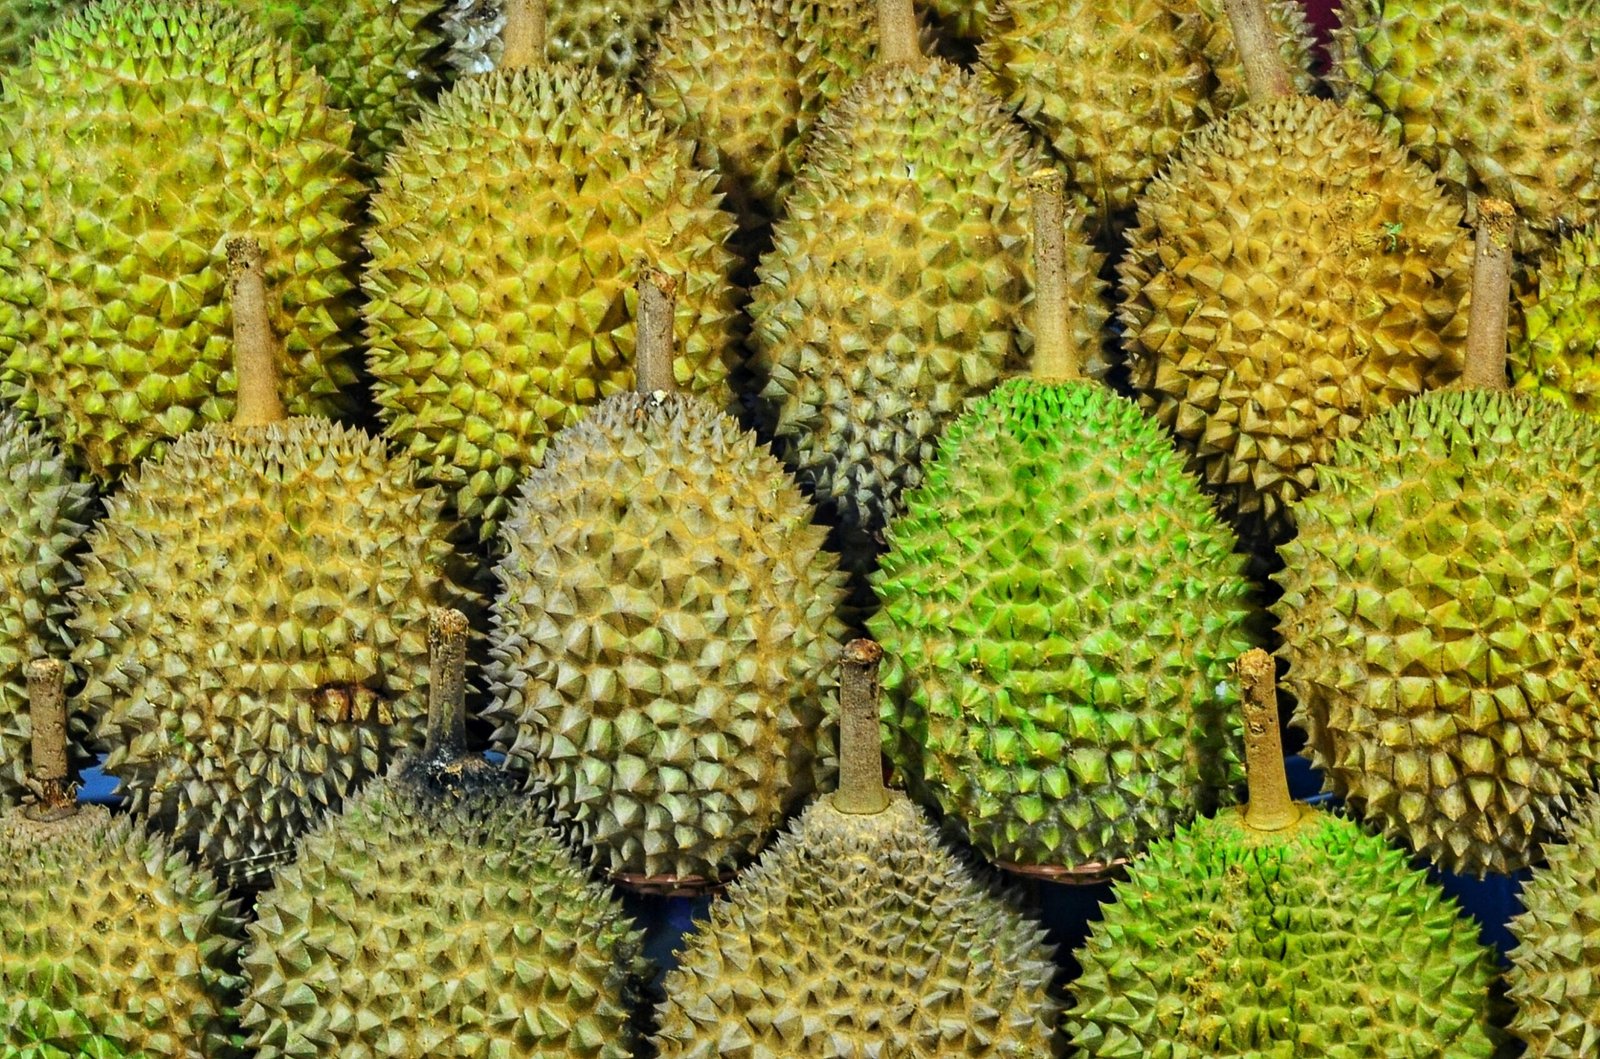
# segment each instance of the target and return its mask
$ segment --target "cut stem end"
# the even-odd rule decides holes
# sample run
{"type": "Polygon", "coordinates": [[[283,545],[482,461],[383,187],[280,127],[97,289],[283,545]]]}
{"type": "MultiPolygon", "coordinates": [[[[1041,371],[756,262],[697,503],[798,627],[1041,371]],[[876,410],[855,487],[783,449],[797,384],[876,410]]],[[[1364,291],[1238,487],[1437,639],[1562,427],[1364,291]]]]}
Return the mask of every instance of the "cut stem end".
{"type": "Polygon", "coordinates": [[[1281,741],[1275,684],[1275,662],[1266,651],[1256,648],[1243,654],[1234,665],[1240,681],[1247,762],[1248,800],[1244,813],[1245,824],[1253,830],[1267,832],[1283,830],[1293,825],[1301,816],[1289,794],[1281,741]]]}
{"type": "Polygon", "coordinates": [[[502,54],[499,67],[506,70],[528,69],[539,64],[544,60],[547,36],[547,16],[545,0],[507,0],[505,7],[505,21],[502,33],[502,54]]]}
{"type": "Polygon", "coordinates": [[[1245,72],[1248,93],[1251,101],[1258,104],[1294,95],[1297,91],[1287,66],[1281,55],[1279,39],[1264,0],[1225,0],[1225,7],[1239,57],[1245,72]]]}
{"type": "Polygon", "coordinates": [[[453,609],[436,609],[430,613],[428,638],[429,654],[429,708],[424,760],[430,762],[462,757],[466,754],[465,675],[469,622],[461,611],[453,609]]]}
{"type": "Polygon", "coordinates": [[[918,24],[912,0],[877,0],[878,40],[878,62],[883,65],[899,63],[919,63],[924,61],[918,38],[918,24]]]}
{"type": "Polygon", "coordinates": [[[254,237],[242,236],[228,239],[226,246],[233,318],[234,353],[237,394],[233,423],[238,426],[260,426],[282,421],[287,417],[278,392],[278,342],[270,321],[261,245],[254,237]]]}
{"type": "Polygon", "coordinates": [[[1514,208],[1503,199],[1479,199],[1468,328],[1462,384],[1467,388],[1507,389],[1509,385],[1506,368],[1507,348],[1507,325],[1516,217],[1514,208]]]}
{"type": "Polygon", "coordinates": [[[55,659],[36,659],[26,666],[26,681],[30,707],[32,786],[39,800],[25,811],[35,820],[59,819],[75,811],[76,805],[69,777],[67,743],[67,715],[64,692],[64,665],[55,659]]]}
{"type": "Polygon", "coordinates": [[[831,802],[838,811],[854,815],[870,815],[884,811],[890,803],[883,781],[879,711],[879,667],[883,652],[877,642],[857,638],[845,646],[842,658],[840,734],[840,784],[831,802]]]}
{"type": "Polygon", "coordinates": [[[646,394],[678,392],[673,367],[676,281],[662,270],[647,266],[641,272],[638,285],[635,368],[635,392],[646,394]]]}
{"type": "Polygon", "coordinates": [[[1044,170],[1028,178],[1031,205],[1035,283],[1033,318],[1034,341],[1033,377],[1039,381],[1062,382],[1080,379],[1082,375],[1082,358],[1072,338],[1068,324],[1071,311],[1067,283],[1065,236],[1066,216],[1064,175],[1057,170],[1044,170]]]}

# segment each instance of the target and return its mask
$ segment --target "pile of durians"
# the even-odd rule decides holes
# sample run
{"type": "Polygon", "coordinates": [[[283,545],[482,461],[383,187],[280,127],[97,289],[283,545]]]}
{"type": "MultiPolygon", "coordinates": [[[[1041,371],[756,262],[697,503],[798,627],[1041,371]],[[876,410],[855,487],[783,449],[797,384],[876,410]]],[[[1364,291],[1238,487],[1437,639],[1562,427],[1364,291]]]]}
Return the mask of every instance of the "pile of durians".
{"type": "Polygon", "coordinates": [[[303,1059],[1319,1057],[1386,1059],[1600,1056],[1600,291],[1600,12],[1574,0],[1345,0],[1326,63],[1295,0],[386,0],[0,0],[0,1059],[303,1059]],[[1439,884],[1437,872],[1527,878],[1507,971],[1439,884]],[[1117,880],[1067,973],[1017,878],[1033,886],[1117,880]],[[659,982],[622,893],[716,895],[659,982]],[[1291,801],[1280,739],[1280,694],[1337,809],[1291,801]],[[79,803],[75,779],[95,762],[119,783],[120,809],[79,803]]]}

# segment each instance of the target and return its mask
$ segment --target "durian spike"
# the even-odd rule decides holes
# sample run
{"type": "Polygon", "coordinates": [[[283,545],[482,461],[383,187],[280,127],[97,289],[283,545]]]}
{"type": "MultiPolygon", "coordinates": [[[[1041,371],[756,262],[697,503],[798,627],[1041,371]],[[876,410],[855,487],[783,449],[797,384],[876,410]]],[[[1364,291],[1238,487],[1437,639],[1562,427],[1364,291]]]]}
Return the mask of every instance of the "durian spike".
{"type": "Polygon", "coordinates": [[[233,317],[234,363],[237,386],[236,407],[232,422],[238,426],[258,426],[282,421],[286,416],[279,394],[277,373],[278,343],[271,326],[260,244],[254,237],[231,237],[226,244],[233,317]]]}
{"type": "Polygon", "coordinates": [[[1059,170],[1042,170],[1027,179],[1030,192],[1035,282],[1033,315],[1034,347],[1032,374],[1035,379],[1051,382],[1065,382],[1082,378],[1082,359],[1068,326],[1071,310],[1068,294],[1065,242],[1065,178],[1059,170]]]}
{"type": "Polygon", "coordinates": [[[1513,207],[1503,199],[1485,198],[1479,200],[1468,329],[1462,385],[1469,388],[1508,389],[1506,366],[1507,350],[1507,323],[1512,261],[1512,247],[1516,219],[1513,207]]]}
{"type": "Polygon", "coordinates": [[[912,0],[877,0],[878,44],[878,63],[884,65],[899,63],[919,63],[924,60],[918,37],[918,24],[912,0]]]}
{"type": "Polygon", "coordinates": [[[526,69],[542,63],[545,55],[547,31],[547,13],[545,0],[507,0],[505,7],[505,21],[502,33],[502,56],[498,68],[506,70],[526,69]]]}
{"type": "Polygon", "coordinates": [[[1288,68],[1281,55],[1279,39],[1271,20],[1264,0],[1225,0],[1225,9],[1231,26],[1236,48],[1245,71],[1249,98],[1254,103],[1263,103],[1296,94],[1296,89],[1288,68]]]}
{"type": "Polygon", "coordinates": [[[875,641],[856,638],[845,646],[842,659],[839,786],[831,804],[840,812],[856,815],[874,815],[887,808],[889,801],[883,781],[879,711],[879,665],[883,652],[875,641]]]}
{"type": "Polygon", "coordinates": [[[674,325],[676,280],[660,270],[648,267],[642,270],[638,283],[635,366],[635,391],[642,394],[678,392],[673,370],[674,350],[674,325]]]}
{"type": "Polygon", "coordinates": [[[424,760],[430,762],[458,759],[467,752],[465,703],[465,669],[469,624],[465,615],[457,609],[435,609],[430,613],[428,638],[429,656],[429,708],[424,760]]]}
{"type": "Polygon", "coordinates": [[[1244,815],[1245,824],[1253,830],[1267,832],[1282,830],[1293,825],[1301,814],[1290,798],[1281,741],[1275,683],[1275,662],[1265,650],[1255,648],[1242,655],[1234,665],[1240,681],[1243,708],[1248,794],[1244,815]]]}
{"type": "Polygon", "coordinates": [[[64,666],[55,659],[44,658],[31,661],[25,669],[30,711],[32,786],[39,800],[25,811],[34,820],[60,819],[75,812],[76,805],[68,778],[67,725],[64,690],[64,666]]]}

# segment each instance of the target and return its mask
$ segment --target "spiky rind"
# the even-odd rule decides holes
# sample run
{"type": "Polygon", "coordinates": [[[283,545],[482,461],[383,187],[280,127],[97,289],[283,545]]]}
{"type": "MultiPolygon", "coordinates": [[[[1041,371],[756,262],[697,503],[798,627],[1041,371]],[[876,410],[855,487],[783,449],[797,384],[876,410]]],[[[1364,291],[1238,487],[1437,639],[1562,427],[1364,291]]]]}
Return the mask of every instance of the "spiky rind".
{"type": "MultiPolygon", "coordinates": [[[[763,258],[752,303],[756,371],[767,376],[763,396],[772,406],[778,447],[801,482],[838,524],[847,566],[868,568],[903,491],[921,481],[921,463],[932,456],[938,435],[967,399],[1026,366],[1031,344],[1024,306],[1031,301],[1027,178],[1046,164],[1041,153],[971,75],[943,61],[883,67],[865,75],[815,126],[806,166],[774,231],[774,249],[763,258]]],[[[1081,348],[1098,352],[1104,320],[1097,255],[1079,233],[1079,217],[1072,217],[1066,243],[1068,284],[1075,302],[1074,337],[1081,348]]]]}
{"type": "Polygon", "coordinates": [[[1499,1035],[1490,1024],[1489,987],[1496,973],[1493,953],[1480,943],[1474,926],[1424,873],[1409,866],[1403,853],[1337,816],[1308,810],[1290,833],[1260,834],[1245,827],[1236,810],[1196,822],[1133,863],[1076,955],[1083,972],[1071,987],[1074,1003],[1067,1017],[1068,1031],[1084,1059],[1244,1059],[1248,1057],[1318,1055],[1365,1059],[1490,1059],[1499,1035]]]}
{"type": "MultiPolygon", "coordinates": [[[[553,0],[548,4],[546,60],[591,68],[621,83],[633,77],[641,65],[646,48],[671,5],[671,0],[553,0]]],[[[444,19],[452,64],[467,72],[487,72],[499,64],[505,18],[503,0],[456,0],[444,19]]]]}
{"type": "Polygon", "coordinates": [[[1523,298],[1524,335],[1512,342],[1508,358],[1513,386],[1561,402],[1586,413],[1600,413],[1600,291],[1600,228],[1593,226],[1571,233],[1547,253],[1538,270],[1536,291],[1523,298]]]}
{"type": "Polygon", "coordinates": [[[618,395],[556,439],[543,466],[529,475],[503,535],[507,554],[496,570],[502,591],[494,606],[491,677],[500,729],[495,738],[534,789],[550,791],[557,820],[574,831],[602,869],[629,874],[715,877],[743,865],[765,844],[782,821],[834,769],[831,730],[843,578],[805,499],[774,458],[728,416],[686,396],[618,395]]]}
{"type": "Polygon", "coordinates": [[[1276,545],[1293,529],[1288,507],[1314,485],[1315,466],[1327,460],[1333,444],[1369,415],[1455,378],[1461,370],[1472,243],[1460,230],[1461,210],[1432,176],[1389,136],[1337,104],[1298,96],[1264,105],[1244,107],[1193,135],[1168,171],[1148,186],[1120,273],[1129,370],[1142,406],[1177,436],[1203,480],[1245,537],[1276,545]]]}
{"type": "Polygon", "coordinates": [[[1053,384],[1021,379],[1000,384],[951,425],[921,487],[908,494],[905,513],[889,529],[890,547],[873,582],[882,607],[868,625],[886,652],[884,715],[890,759],[914,787],[927,792],[985,856],[1007,862],[1069,866],[1133,855],[1238,782],[1238,699],[1228,666],[1252,645],[1250,592],[1232,533],[1216,517],[1166,435],[1133,404],[1092,382],[1053,384]]]}
{"type": "Polygon", "coordinates": [[[214,427],[183,436],[160,463],[146,463],[107,504],[107,513],[90,534],[81,585],[73,593],[74,663],[85,677],[82,699],[109,754],[104,769],[119,779],[133,806],[195,848],[228,879],[255,880],[291,854],[294,838],[420,736],[427,712],[428,614],[436,606],[467,606],[471,599],[451,581],[455,568],[438,491],[419,488],[411,461],[390,456],[379,439],[325,420],[295,419],[261,428],[214,427]]]}
{"type": "Polygon", "coordinates": [[[941,846],[935,830],[904,795],[891,794],[889,807],[879,814],[856,816],[837,811],[826,797],[817,802],[712,906],[710,917],[688,938],[677,968],[667,974],[657,1042],[661,1059],[715,1059],[720,1056],[891,1055],[905,1059],[952,1059],[970,1056],[1046,1059],[1057,1054],[1054,1038],[1059,1007],[1050,985],[1056,972],[1043,930],[941,846]]]}
{"type": "Polygon", "coordinates": [[[3,0],[0,4],[0,69],[24,60],[33,40],[74,5],[75,0],[3,0]]]}
{"type": "Polygon", "coordinates": [[[492,541],[525,472],[540,462],[550,435],[580,419],[592,404],[632,386],[637,277],[642,264],[652,264],[677,279],[675,376],[680,385],[725,403],[732,399],[725,379],[738,358],[737,294],[730,281],[735,259],[726,244],[736,224],[719,206],[715,175],[693,166],[694,142],[673,134],[638,95],[592,71],[545,66],[465,79],[425,112],[390,159],[373,203],[364,280],[371,374],[387,432],[452,496],[458,514],[477,523],[482,541],[492,541]]]}
{"type": "Polygon", "coordinates": [[[1374,418],[1338,446],[1297,511],[1299,537],[1283,547],[1282,598],[1277,605],[1289,686],[1299,703],[1293,721],[1309,733],[1308,753],[1336,789],[1369,820],[1446,870],[1480,875],[1521,868],[1556,831],[1569,798],[1600,769],[1600,665],[1593,632],[1600,624],[1600,423],[1542,399],[1518,393],[1470,391],[1428,395],[1374,418]]]}
{"type": "MultiPolygon", "coordinates": [[[[63,624],[68,612],[66,591],[78,578],[71,555],[87,530],[94,499],[92,487],[72,475],[62,455],[46,434],[10,411],[0,412],[0,807],[17,801],[24,794],[31,730],[24,666],[34,658],[65,655],[67,641],[63,624]]],[[[86,732],[80,722],[72,726],[76,744],[86,732]]],[[[80,745],[73,756],[86,757],[80,745]]]]}
{"type": "Polygon", "coordinates": [[[250,983],[240,1020],[256,1059],[289,1059],[309,1055],[381,1055],[394,1059],[469,1059],[500,1054],[539,1059],[626,1059],[633,1054],[627,1000],[641,975],[640,936],[612,893],[589,879],[545,825],[535,801],[504,791],[418,784],[398,774],[367,788],[300,843],[297,859],[277,872],[273,888],[260,897],[243,966],[250,983]]]}
{"type": "Polygon", "coordinates": [[[227,899],[212,876],[126,815],[113,817],[101,806],[83,806],[76,817],[42,825],[26,819],[19,810],[0,820],[0,1043],[8,1059],[118,1058],[229,1059],[242,1055],[233,1035],[233,1005],[242,980],[231,971],[241,929],[234,902],[227,899]]]}
{"type": "Polygon", "coordinates": [[[36,45],[30,63],[8,76],[0,119],[0,394],[30,415],[48,420],[72,460],[103,480],[116,478],[144,456],[159,458],[173,438],[192,428],[231,417],[235,392],[222,242],[231,235],[252,234],[263,244],[272,323],[285,342],[279,365],[287,405],[295,414],[333,414],[350,404],[342,390],[355,381],[348,330],[353,321],[347,265],[358,249],[352,228],[362,190],[350,171],[350,120],[328,104],[327,85],[239,10],[200,0],[104,0],[63,21],[36,45]]]}

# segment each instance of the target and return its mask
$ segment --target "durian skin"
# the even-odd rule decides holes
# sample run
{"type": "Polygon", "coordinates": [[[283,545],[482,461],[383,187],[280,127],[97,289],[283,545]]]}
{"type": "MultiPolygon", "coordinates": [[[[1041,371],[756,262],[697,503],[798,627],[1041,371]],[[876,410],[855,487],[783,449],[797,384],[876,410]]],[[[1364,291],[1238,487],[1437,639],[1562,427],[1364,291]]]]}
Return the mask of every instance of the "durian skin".
{"type": "Polygon", "coordinates": [[[1600,411],[1600,359],[1595,355],[1600,342],[1600,229],[1593,225],[1569,234],[1548,252],[1538,267],[1537,288],[1523,298],[1524,335],[1513,341],[1507,359],[1514,388],[1532,392],[1592,415],[1600,411]]]}
{"type": "Polygon", "coordinates": [[[5,0],[0,5],[0,72],[6,67],[24,60],[33,39],[72,6],[72,0],[5,0]]]}
{"type": "Polygon", "coordinates": [[[278,871],[273,888],[260,897],[243,966],[250,983],[240,1020],[256,1059],[387,1057],[393,1059],[448,1059],[498,1055],[543,1059],[629,1059],[633,1054],[627,1002],[644,970],[641,939],[613,892],[590,880],[544,823],[536,800],[513,794],[510,776],[442,781],[397,768],[302,840],[296,861],[278,871]]]}
{"type": "Polygon", "coordinates": [[[555,819],[584,845],[599,868],[616,874],[717,877],[749,862],[792,810],[833,773],[834,680],[844,580],[805,499],[774,458],[731,418],[690,397],[628,395],[616,396],[555,440],[543,465],[529,476],[504,532],[506,554],[496,570],[501,592],[494,604],[490,673],[497,742],[531,789],[550,793],[555,819]]]}
{"type": "MultiPolygon", "coordinates": [[[[1027,178],[1046,165],[1044,155],[970,74],[942,61],[881,67],[863,76],[819,121],[783,218],[774,227],[774,248],[762,258],[751,306],[755,372],[766,379],[763,389],[779,451],[823,512],[837,522],[840,548],[850,569],[869,569],[903,491],[921,481],[921,464],[933,455],[938,435],[967,400],[1026,367],[1032,342],[1024,320],[1031,295],[1027,178]]],[[[1106,312],[1102,304],[1098,257],[1072,217],[1066,243],[1068,284],[1075,302],[1074,340],[1098,354],[1106,312]]]]}
{"type": "Polygon", "coordinates": [[[1365,417],[1459,376],[1470,286],[1471,239],[1463,236],[1461,210],[1436,180],[1389,136],[1335,103],[1300,96],[1242,108],[1193,135],[1167,171],[1147,188],[1121,266],[1121,317],[1130,376],[1143,408],[1176,436],[1223,511],[1251,543],[1274,546],[1292,534],[1291,505],[1314,486],[1315,467],[1329,458],[1334,440],[1351,432],[1365,417]]]}
{"type": "Polygon", "coordinates": [[[424,113],[389,160],[372,204],[364,279],[370,371],[387,434],[452,496],[458,516],[477,525],[483,542],[492,541],[525,472],[540,462],[550,436],[579,419],[599,400],[632,387],[637,276],[642,262],[662,269],[677,280],[674,376],[681,387],[729,404],[728,371],[740,361],[734,253],[726,246],[736,222],[719,207],[716,175],[693,166],[694,142],[671,133],[638,95],[593,71],[550,65],[465,79],[424,113]]]}
{"type": "Polygon", "coordinates": [[[354,231],[362,188],[350,169],[350,120],[329,106],[327,84],[240,11],[200,0],[104,0],[63,21],[37,43],[30,63],[7,76],[0,116],[0,396],[51,425],[71,459],[103,482],[117,478],[142,457],[157,458],[184,431],[232,416],[235,392],[222,244],[229,235],[250,234],[263,244],[273,326],[285,343],[279,366],[285,402],[293,414],[335,414],[351,406],[345,391],[355,380],[351,346],[354,231]]]}
{"type": "Polygon", "coordinates": [[[1380,122],[1460,195],[1490,195],[1511,201],[1529,230],[1553,231],[1592,220],[1600,203],[1600,176],[1594,163],[1592,144],[1600,135],[1600,115],[1592,103],[1600,88],[1600,12],[1581,0],[1431,0],[1398,4],[1377,0],[1344,0],[1334,41],[1333,84],[1355,109],[1380,122]]]}
{"type": "Polygon", "coordinates": [[[1595,853],[1600,849],[1600,798],[1591,793],[1577,806],[1563,827],[1563,842],[1545,846],[1546,862],[1534,868],[1521,890],[1522,912],[1510,920],[1508,927],[1517,944],[1509,955],[1508,993],[1516,1008],[1510,1031],[1526,1045],[1528,1059],[1583,1059],[1600,1051],[1600,996],[1595,983],[1595,968],[1600,959],[1600,864],[1595,853]]]}
{"type": "Polygon", "coordinates": [[[1553,836],[1573,792],[1592,783],[1600,762],[1600,709],[1594,697],[1600,674],[1593,633],[1600,618],[1600,422],[1526,394],[1474,391],[1431,394],[1374,418],[1338,446],[1297,511],[1300,535],[1281,550],[1283,596],[1277,605],[1289,686],[1299,704],[1293,721],[1309,735],[1307,752],[1333,789],[1348,799],[1368,821],[1448,871],[1476,874],[1512,872],[1536,856],[1539,844],[1553,836]]]}
{"type": "Polygon", "coordinates": [[[113,817],[103,806],[83,806],[72,819],[43,825],[22,818],[20,809],[0,820],[0,1045],[8,1059],[96,1059],[125,1056],[146,1059],[242,1059],[244,1052],[235,1045],[233,1011],[242,979],[232,970],[243,928],[235,907],[210,874],[127,814],[113,817]]]}
{"type": "Polygon", "coordinates": [[[1307,815],[1292,831],[1260,834],[1245,828],[1236,809],[1196,822],[1134,862],[1076,956],[1083,973],[1072,985],[1067,1030],[1082,1059],[1288,1059],[1321,1055],[1333,1059],[1490,1059],[1500,1034],[1490,1025],[1489,986],[1497,973],[1493,953],[1478,940],[1476,928],[1424,873],[1409,866],[1403,853],[1338,816],[1302,809],[1307,815]]]}
{"type": "Polygon", "coordinates": [[[212,427],[178,439],[162,462],[144,464],[106,504],[106,515],[91,532],[73,602],[74,664],[86,680],[80,699],[109,755],[104,766],[136,809],[176,836],[231,881],[254,882],[292,853],[293,839],[420,737],[427,714],[428,613],[437,606],[472,607],[448,541],[455,532],[438,491],[417,486],[415,466],[361,431],[317,419],[293,419],[266,427],[212,427]]]}
{"type": "Polygon", "coordinates": [[[991,860],[1067,867],[1131,855],[1222,797],[1238,779],[1239,700],[1228,667],[1253,644],[1251,590],[1229,529],[1218,520],[1166,435],[1129,401],[1090,381],[1052,384],[1017,378],[977,400],[950,428],[922,486],[910,494],[873,583],[882,607],[868,625],[886,652],[883,711],[888,757],[913,788],[925,794],[991,860]]]}
{"type": "MultiPolygon", "coordinates": [[[[623,83],[637,72],[648,44],[671,5],[671,0],[550,0],[547,12],[547,60],[592,68],[623,83]]],[[[485,72],[499,65],[504,21],[504,0],[455,0],[444,21],[450,44],[450,62],[465,72],[485,72]]]]}
{"type": "Polygon", "coordinates": [[[1054,1035],[1060,1009],[1051,984],[1056,971],[1044,932],[940,844],[935,830],[906,796],[891,792],[888,809],[870,816],[853,816],[834,809],[831,795],[818,800],[711,908],[710,916],[686,940],[677,967],[666,975],[657,1044],[661,1059],[845,1055],[881,1055],[907,1059],[990,1057],[1045,1059],[1058,1054],[1054,1035]]]}
{"type": "MultiPolygon", "coordinates": [[[[40,429],[10,411],[0,412],[0,808],[22,799],[32,732],[24,667],[32,659],[66,654],[67,589],[78,580],[72,554],[87,530],[94,503],[93,489],[70,471],[56,446],[40,429]]],[[[82,738],[81,724],[73,723],[74,743],[82,738]]],[[[72,751],[79,760],[87,757],[80,745],[72,751]]]]}
{"type": "MultiPolygon", "coordinates": [[[[1099,223],[1110,225],[1160,171],[1186,135],[1247,100],[1243,75],[1221,0],[1133,0],[1113,6],[1084,0],[1010,0],[980,50],[984,84],[1045,136],[1068,165],[1072,181],[1090,196],[1099,223]]],[[[1277,0],[1267,6],[1281,40],[1281,54],[1300,92],[1316,87],[1311,71],[1312,34],[1300,2],[1277,0]]]]}

